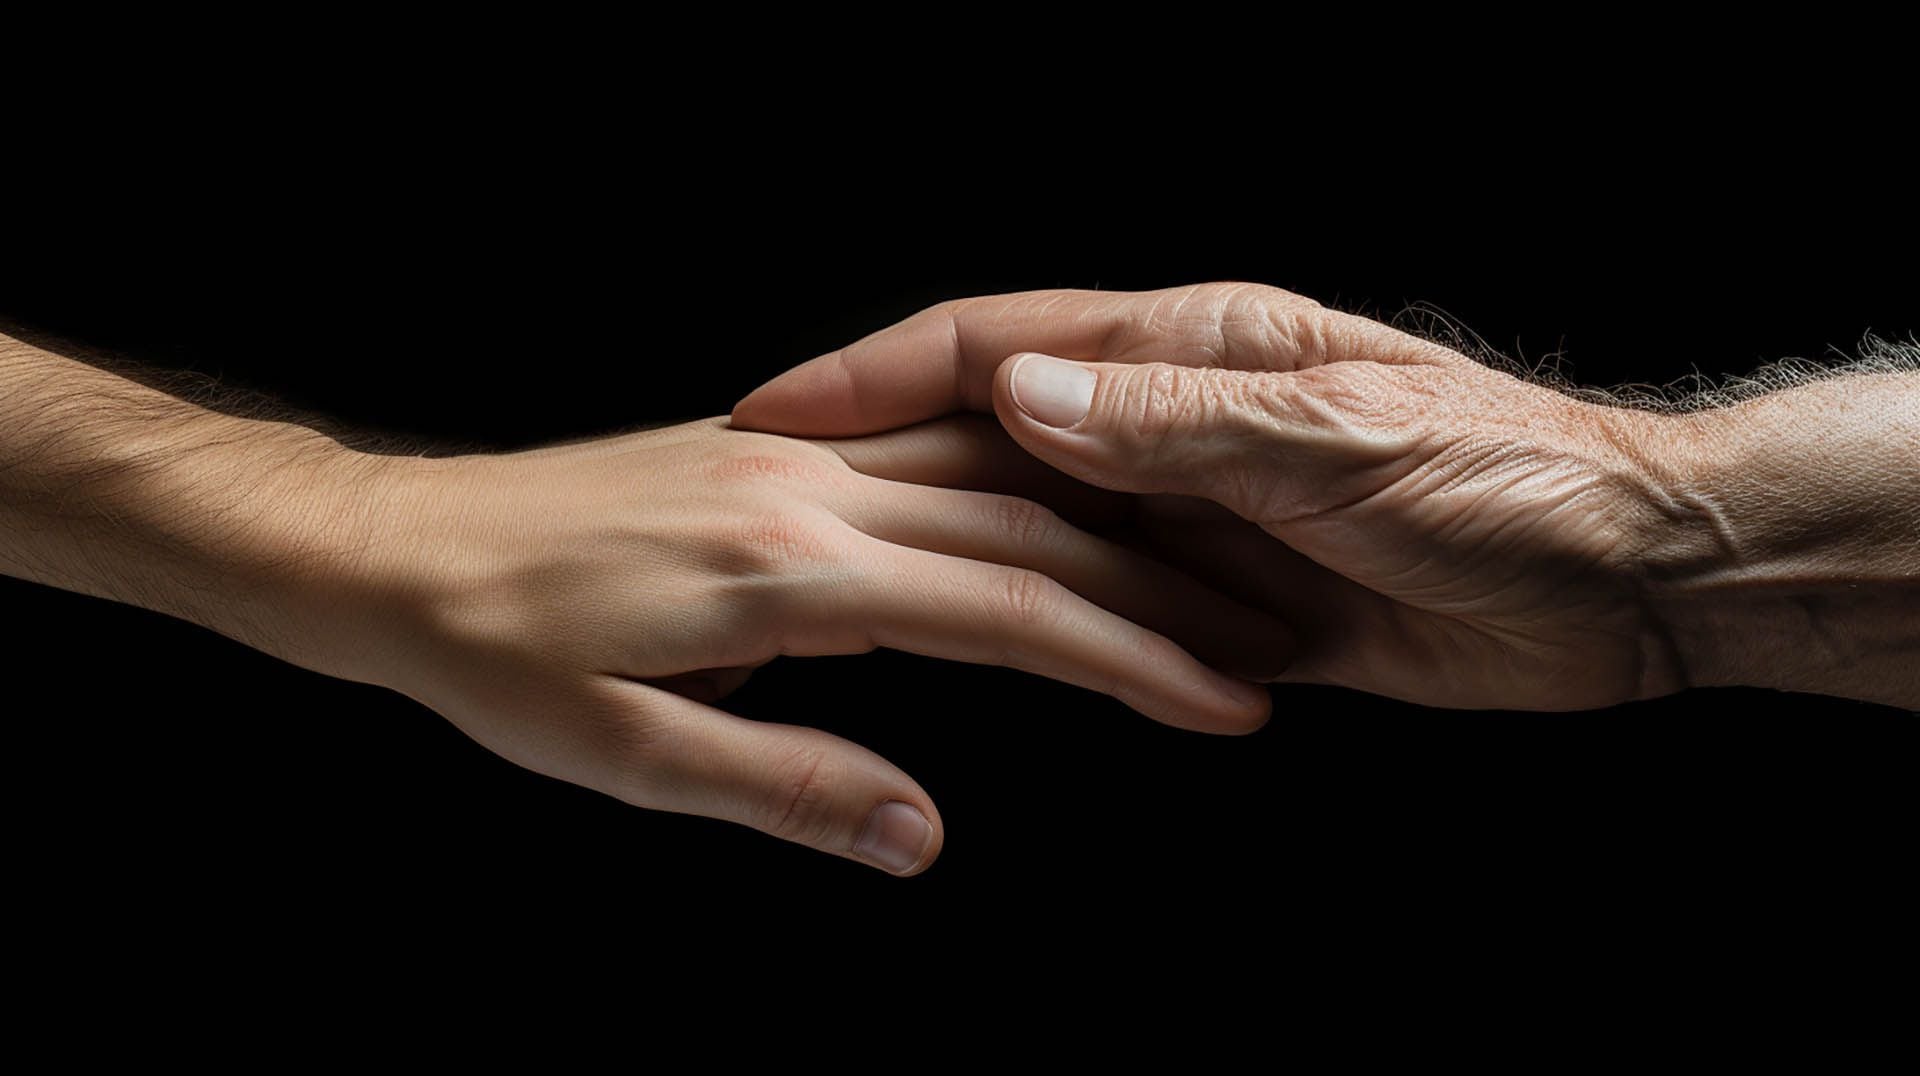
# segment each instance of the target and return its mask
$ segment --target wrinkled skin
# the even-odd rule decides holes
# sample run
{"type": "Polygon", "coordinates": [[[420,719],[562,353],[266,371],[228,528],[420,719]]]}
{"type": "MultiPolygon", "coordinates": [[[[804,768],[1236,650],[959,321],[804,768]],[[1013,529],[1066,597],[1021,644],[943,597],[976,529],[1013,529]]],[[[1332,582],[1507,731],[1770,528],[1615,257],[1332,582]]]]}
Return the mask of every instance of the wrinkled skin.
{"type": "Polygon", "coordinates": [[[1133,506],[1139,526],[1162,553],[1229,593],[1262,605],[1294,623],[1302,646],[1279,680],[1343,685],[1437,706],[1573,710],[1666,693],[1686,683],[1675,650],[1643,599],[1642,552],[1659,539],[1672,502],[1647,459],[1679,449],[1669,419],[1582,402],[1485,367],[1446,347],[1277,289],[1237,283],[1146,293],[1040,292],[948,302],[780,376],[742,401],[731,416],[734,427],[818,437],[864,435],[959,410],[991,410],[1026,451],[1069,475],[1105,489],[1143,495],[1133,506]],[[1047,355],[1074,362],[1096,375],[1086,415],[1063,430],[1035,420],[1016,399],[1012,379],[1023,361],[1045,363],[1047,355]]]}

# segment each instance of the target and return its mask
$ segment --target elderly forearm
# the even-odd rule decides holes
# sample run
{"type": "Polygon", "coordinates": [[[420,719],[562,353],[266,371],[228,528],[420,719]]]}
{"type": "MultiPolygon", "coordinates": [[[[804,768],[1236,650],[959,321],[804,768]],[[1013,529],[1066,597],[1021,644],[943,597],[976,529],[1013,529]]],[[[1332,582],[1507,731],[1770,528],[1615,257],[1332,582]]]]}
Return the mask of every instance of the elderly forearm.
{"type": "Polygon", "coordinates": [[[309,428],[218,413],[14,338],[0,334],[0,573],[137,605],[187,619],[303,664],[322,663],[302,624],[325,607],[348,600],[338,569],[357,554],[372,506],[364,480],[380,467],[379,458],[355,453],[309,428]]]}
{"type": "Polygon", "coordinates": [[[1920,373],[1891,373],[1838,378],[1669,421],[1676,435],[1667,457],[1648,460],[1663,490],[1649,500],[1661,518],[1651,532],[1663,536],[1646,555],[1652,604],[1667,625],[1692,684],[1751,685],[1852,697],[1920,709],[1920,373]]]}

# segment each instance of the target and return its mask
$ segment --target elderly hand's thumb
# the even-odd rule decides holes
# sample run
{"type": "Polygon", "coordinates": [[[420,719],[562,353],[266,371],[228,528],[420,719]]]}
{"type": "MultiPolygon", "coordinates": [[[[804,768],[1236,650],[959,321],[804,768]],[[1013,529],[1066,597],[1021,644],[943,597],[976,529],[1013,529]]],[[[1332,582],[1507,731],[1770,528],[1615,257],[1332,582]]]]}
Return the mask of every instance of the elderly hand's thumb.
{"type": "Polygon", "coordinates": [[[1131,364],[1080,362],[1034,353],[1017,353],[1002,363],[995,378],[994,406],[1006,429],[1030,452],[1054,466],[1087,482],[1125,492],[1185,494],[1210,498],[1248,518],[1263,519],[1286,488],[1322,476],[1338,451],[1341,430],[1314,420],[1325,412],[1301,397],[1312,390],[1293,372],[1195,368],[1163,363],[1131,364]]]}

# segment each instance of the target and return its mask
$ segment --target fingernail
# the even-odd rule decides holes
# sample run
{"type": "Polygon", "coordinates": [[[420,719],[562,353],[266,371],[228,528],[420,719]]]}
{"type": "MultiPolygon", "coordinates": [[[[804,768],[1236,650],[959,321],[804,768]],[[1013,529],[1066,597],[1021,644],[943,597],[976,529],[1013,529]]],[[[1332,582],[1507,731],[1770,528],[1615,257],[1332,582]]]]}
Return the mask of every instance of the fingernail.
{"type": "Polygon", "coordinates": [[[930,824],[920,812],[908,804],[898,801],[887,801],[873,810],[853,850],[855,856],[894,874],[904,874],[919,864],[931,841],[933,832],[930,824]]]}
{"type": "Polygon", "coordinates": [[[1019,360],[1011,376],[1011,394],[1016,405],[1037,421],[1056,428],[1068,428],[1078,423],[1088,412],[1097,377],[1094,371],[1081,364],[1037,354],[1027,354],[1019,360]]]}

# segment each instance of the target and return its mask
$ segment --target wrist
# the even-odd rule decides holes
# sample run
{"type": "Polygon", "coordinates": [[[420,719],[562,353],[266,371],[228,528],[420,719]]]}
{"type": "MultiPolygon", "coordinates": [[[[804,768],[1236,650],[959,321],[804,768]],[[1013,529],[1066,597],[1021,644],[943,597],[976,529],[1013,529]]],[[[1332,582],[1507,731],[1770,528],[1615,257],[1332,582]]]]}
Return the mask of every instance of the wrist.
{"type": "Polygon", "coordinates": [[[382,456],[334,446],[332,451],[311,457],[290,492],[262,551],[267,552],[275,604],[293,644],[276,650],[277,655],[329,675],[409,691],[406,671],[417,668],[442,607],[460,590],[459,569],[468,555],[459,542],[461,514],[474,483],[469,474],[489,461],[487,456],[443,457],[382,456]]]}
{"type": "Polygon", "coordinates": [[[1914,672],[1920,662],[1920,452],[1899,448],[1920,444],[1920,415],[1913,377],[1837,379],[1727,407],[1679,416],[1645,416],[1644,488],[1637,564],[1647,608],[1666,636],[1693,686],[1766,686],[1912,705],[1914,672]]]}
{"type": "Polygon", "coordinates": [[[430,552],[422,547],[428,473],[454,461],[379,455],[350,449],[313,430],[281,423],[249,422],[231,438],[232,454],[197,460],[195,473],[168,484],[175,488],[229,487],[217,514],[224,524],[196,540],[175,543],[186,563],[181,574],[190,584],[173,612],[295,664],[346,679],[389,685],[410,633],[409,612],[430,552]]]}

